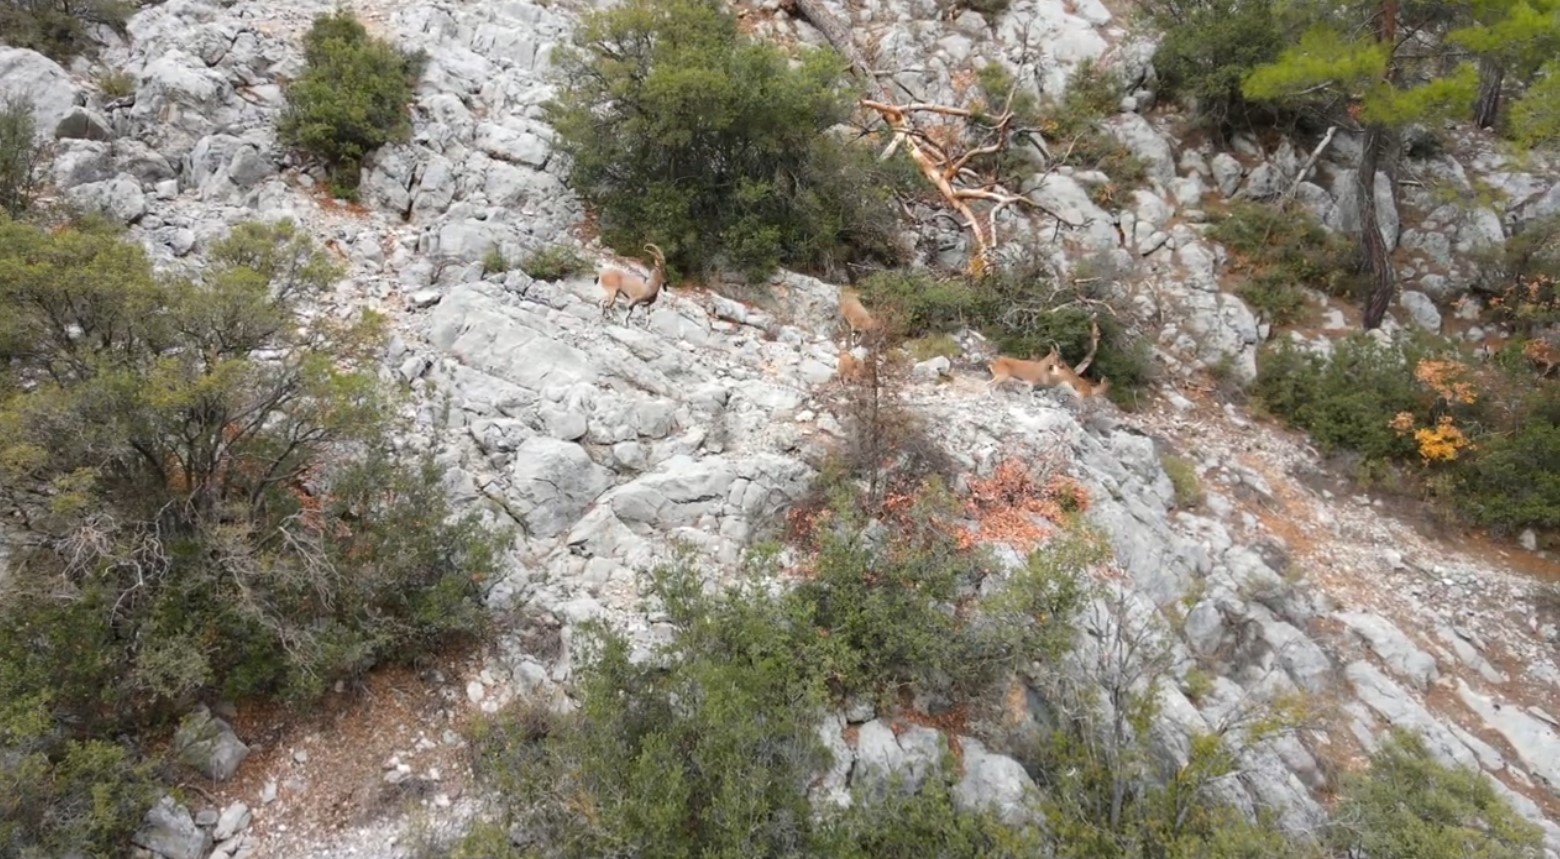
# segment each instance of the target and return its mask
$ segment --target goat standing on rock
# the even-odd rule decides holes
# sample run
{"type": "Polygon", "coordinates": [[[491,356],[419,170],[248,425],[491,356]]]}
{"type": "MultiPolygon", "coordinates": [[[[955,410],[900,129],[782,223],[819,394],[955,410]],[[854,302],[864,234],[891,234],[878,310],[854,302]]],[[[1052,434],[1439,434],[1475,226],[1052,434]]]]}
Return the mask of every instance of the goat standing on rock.
{"type": "Polygon", "coordinates": [[[597,274],[596,283],[607,293],[601,303],[603,317],[614,306],[620,293],[627,299],[628,308],[623,321],[626,325],[635,307],[644,306],[648,309],[656,300],[665,282],[665,261],[663,252],[657,245],[648,243],[643,247],[654,258],[654,265],[648,278],[620,267],[610,267],[597,274]]]}

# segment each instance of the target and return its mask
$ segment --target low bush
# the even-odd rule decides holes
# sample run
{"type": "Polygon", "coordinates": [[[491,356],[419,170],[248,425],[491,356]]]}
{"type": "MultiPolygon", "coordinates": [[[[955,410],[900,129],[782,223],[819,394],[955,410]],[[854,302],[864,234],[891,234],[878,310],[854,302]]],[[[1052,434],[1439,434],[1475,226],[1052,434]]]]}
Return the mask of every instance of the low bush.
{"type": "Polygon", "coordinates": [[[1193,462],[1185,457],[1171,455],[1162,457],[1161,464],[1171,482],[1174,493],[1174,501],[1177,507],[1182,508],[1194,507],[1202,502],[1204,496],[1202,487],[1193,462]]]}
{"type": "Polygon", "coordinates": [[[113,70],[102,73],[97,79],[97,85],[102,96],[106,99],[117,99],[126,97],[135,93],[136,81],[135,76],[128,72],[121,70],[113,70]]]}
{"type": "Polygon", "coordinates": [[[1496,791],[1487,775],[1477,770],[1449,767],[1436,761],[1419,735],[1397,728],[1371,756],[1370,769],[1344,777],[1334,824],[1328,831],[1329,846],[1345,856],[1368,856],[1372,859],[1451,859],[1475,855],[1492,859],[1537,859],[1545,854],[1541,830],[1518,815],[1496,791]]]}
{"type": "Polygon", "coordinates": [[[557,718],[525,706],[484,729],[476,740],[480,776],[505,799],[506,822],[525,834],[527,855],[598,856],[627,843],[640,855],[753,855],[900,856],[906,844],[946,844],[952,856],[984,856],[1022,839],[991,816],[956,810],[945,777],[935,772],[915,798],[860,794],[850,811],[812,807],[807,784],[830,764],[816,729],[823,710],[847,699],[875,701],[885,714],[904,692],[952,705],[1023,665],[1055,659],[1071,642],[1070,620],[1083,598],[1079,573],[1097,553],[1040,550],[1026,571],[1002,578],[980,552],[965,547],[945,525],[936,492],[912,506],[887,540],[871,537],[853,496],[844,489],[820,526],[806,577],[793,587],[773,588],[776,554],[759,551],[746,575],[730,589],[711,593],[688,559],[656,572],[651,593],[675,632],[648,660],[631,660],[628,641],[599,624],[579,639],[577,712],[557,718]]]}
{"type": "Polygon", "coordinates": [[[318,16],[303,39],[305,65],[301,76],[286,86],[287,107],[277,125],[278,138],[321,159],[328,167],[336,194],[355,198],[362,160],[381,145],[408,140],[412,126],[408,108],[427,59],[423,53],[403,53],[382,39],[372,37],[351,12],[342,10],[318,16]]]}
{"type": "Polygon", "coordinates": [[[1147,344],[1122,325],[1114,308],[1109,279],[1083,279],[1067,282],[1056,277],[1043,262],[1029,257],[1006,265],[980,278],[940,276],[924,270],[881,272],[868,276],[858,285],[869,306],[889,308],[901,322],[906,335],[914,337],[950,333],[964,327],[974,328],[993,341],[1003,354],[1027,357],[1043,356],[1055,346],[1075,366],[1094,348],[1094,326],[1098,324],[1100,335],[1091,375],[1112,379],[1111,397],[1124,405],[1152,378],[1147,344]]]}
{"type": "Polygon", "coordinates": [[[1354,300],[1362,297],[1366,284],[1354,261],[1356,256],[1348,239],[1327,230],[1297,206],[1282,208],[1244,201],[1233,204],[1228,213],[1217,219],[1209,235],[1224,244],[1236,255],[1231,270],[1244,279],[1236,291],[1275,326],[1298,322],[1306,302],[1300,287],[1309,287],[1331,295],[1354,300]]]}
{"type": "Polygon", "coordinates": [[[1413,439],[1394,431],[1391,424],[1398,413],[1425,414],[1425,397],[1413,378],[1417,351],[1404,342],[1383,346],[1367,334],[1359,333],[1334,343],[1331,357],[1305,351],[1286,338],[1265,350],[1259,366],[1259,376],[1251,392],[1266,410],[1307,431],[1324,452],[1355,451],[1370,459],[1402,461],[1414,457],[1418,451],[1413,439]]]}
{"type": "Polygon", "coordinates": [[[554,281],[576,276],[588,269],[588,263],[573,247],[560,244],[538,249],[526,257],[520,264],[521,269],[529,276],[536,280],[554,281]]]}
{"type": "Polygon", "coordinates": [[[1516,345],[1488,366],[1462,362],[1451,344],[1426,337],[1401,337],[1388,346],[1374,341],[1369,335],[1357,334],[1335,343],[1330,358],[1306,352],[1285,341],[1264,351],[1253,393],[1269,412],[1306,431],[1325,452],[1353,452],[1364,457],[1363,471],[1378,475],[1391,464],[1413,465],[1423,480],[1414,485],[1438,499],[1456,518],[1507,533],[1531,527],[1552,536],[1560,527],[1560,395],[1554,382],[1534,379],[1516,345]]]}
{"type": "Polygon", "coordinates": [[[662,246],[674,271],[698,275],[728,268],[760,280],[779,265],[834,275],[850,262],[899,263],[903,257],[893,192],[910,178],[902,165],[877,162],[872,151],[843,142],[833,129],[848,118],[851,101],[840,60],[830,51],[804,49],[794,62],[778,48],[742,35],[731,12],[710,0],[637,0],[590,14],[576,28],[572,45],[555,53],[560,94],[547,108],[562,150],[570,157],[570,184],[599,214],[603,240],[614,248],[636,248],[647,240],[662,246]]]}
{"type": "Polygon", "coordinates": [[[1508,534],[1529,527],[1553,533],[1560,530],[1560,423],[1535,415],[1517,429],[1478,437],[1478,450],[1458,471],[1456,496],[1463,511],[1474,522],[1508,534]]]}
{"type": "Polygon", "coordinates": [[[95,54],[98,43],[91,32],[94,27],[104,27],[123,35],[128,18],[134,8],[133,4],[119,0],[0,0],[0,44],[35,50],[66,66],[74,56],[95,54]]]}
{"type": "Polygon", "coordinates": [[[1153,59],[1162,94],[1190,108],[1203,123],[1221,133],[1250,125],[1268,125],[1277,118],[1266,108],[1248,102],[1242,92],[1242,82],[1256,68],[1276,60],[1288,41],[1281,10],[1275,4],[1242,2],[1238,0],[1137,0],[1137,5],[1153,28],[1163,35],[1153,59]]]}
{"type": "Polygon", "coordinates": [[[509,263],[501,249],[495,245],[484,256],[482,261],[483,275],[507,272],[510,267],[509,263]]]}
{"type": "Polygon", "coordinates": [[[17,687],[50,693],[50,711],[80,734],[143,727],[184,708],[198,695],[312,697],[382,661],[407,660],[484,628],[480,584],[495,568],[503,535],[486,530],[474,512],[454,517],[433,461],[408,462],[396,452],[390,407],[396,394],[375,374],[383,328],[374,316],[350,322],[301,315],[302,304],[338,276],[326,255],[288,223],[243,225],[212,248],[199,282],[157,277],[139,247],[99,227],[39,228],[0,220],[0,352],[10,359],[0,379],[0,499],[13,511],[10,564],[0,596],[0,662],[17,687]],[[94,332],[90,339],[67,336],[69,330],[94,332]]]}
{"type": "Polygon", "coordinates": [[[98,739],[74,739],[62,731],[50,712],[51,696],[28,678],[16,676],[13,664],[0,660],[0,768],[0,855],[19,857],[73,855],[109,856],[122,854],[148,808],[160,794],[150,766],[120,744],[98,739]]]}

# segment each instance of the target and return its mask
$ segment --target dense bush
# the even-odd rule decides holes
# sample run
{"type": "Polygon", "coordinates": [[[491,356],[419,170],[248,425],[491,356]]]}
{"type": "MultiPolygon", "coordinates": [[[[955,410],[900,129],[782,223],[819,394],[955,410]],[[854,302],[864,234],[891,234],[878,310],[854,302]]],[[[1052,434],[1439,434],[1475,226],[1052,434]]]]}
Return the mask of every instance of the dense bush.
{"type": "Polygon", "coordinates": [[[1419,735],[1397,728],[1372,755],[1370,769],[1346,777],[1329,839],[1330,845],[1345,856],[1368,856],[1372,859],[1454,859],[1473,855],[1490,859],[1537,859],[1545,854],[1541,829],[1521,818],[1496,792],[1489,777],[1478,771],[1438,764],[1419,735]]]}
{"type": "Polygon", "coordinates": [[[1355,451],[1371,459],[1408,460],[1418,453],[1414,440],[1392,430],[1393,417],[1402,412],[1420,414],[1425,410],[1424,395],[1415,383],[1414,366],[1420,353],[1409,344],[1382,345],[1368,335],[1356,334],[1334,343],[1330,357],[1308,352],[1286,338],[1264,351],[1253,393],[1268,411],[1307,431],[1324,452],[1355,451]]]}
{"type": "Polygon", "coordinates": [[[9,311],[0,325],[0,497],[12,525],[11,562],[0,597],[0,658],[15,687],[51,692],[51,711],[83,733],[110,726],[133,728],[202,694],[310,696],[382,660],[412,658],[444,640],[481,630],[480,580],[494,569],[499,542],[473,516],[452,519],[437,466],[404,464],[393,451],[390,390],[375,375],[382,326],[371,316],[355,322],[299,315],[300,306],[337,276],[324,254],[288,223],[243,225],[212,249],[200,281],[156,277],[139,247],[102,228],[82,226],[51,231],[0,221],[0,301],[9,311]]]}
{"type": "Polygon", "coordinates": [[[573,248],[567,245],[558,244],[539,249],[528,255],[520,264],[521,269],[530,277],[540,280],[554,281],[577,275],[589,269],[589,263],[573,248]]]}
{"type": "Polygon", "coordinates": [[[1228,131],[1249,121],[1270,118],[1270,114],[1247,101],[1241,92],[1242,82],[1255,68],[1275,60],[1288,43],[1278,4],[1244,2],[1240,0],[1137,0],[1137,4],[1155,30],[1163,35],[1153,59],[1163,95],[1180,101],[1194,110],[1201,119],[1217,130],[1228,131]]]}
{"type": "Polygon", "coordinates": [[[604,241],[621,249],[652,240],[666,250],[671,266],[687,274],[728,266],[758,278],[779,264],[831,274],[853,259],[872,259],[891,264],[901,260],[892,190],[905,174],[892,164],[879,164],[867,148],[849,146],[830,130],[849,116],[842,64],[830,51],[805,50],[794,67],[780,49],[742,36],[732,15],[712,0],[633,0],[625,5],[587,15],[575,32],[573,46],[556,52],[560,92],[548,111],[563,150],[571,157],[570,184],[598,212],[604,241]]]}
{"type": "Polygon", "coordinates": [[[305,65],[302,75],[286,87],[288,105],[276,128],[280,139],[323,160],[330,170],[336,193],[349,197],[355,194],[362,158],[386,143],[406,141],[411,133],[411,121],[408,109],[426,60],[424,53],[404,54],[385,41],[371,36],[350,11],[341,10],[318,16],[303,40],[305,65]]]}
{"type": "Polygon", "coordinates": [[[1070,641],[1070,620],[1084,595],[1078,575],[1097,553],[1041,550],[1027,569],[1000,582],[990,562],[938,523],[948,510],[928,499],[885,542],[869,537],[848,493],[822,519],[808,577],[793,588],[774,589],[772,555],[760,553],[748,575],[728,590],[711,593],[686,561],[657,573],[652,592],[676,633],[652,658],[635,662],[626,641],[605,627],[593,627],[577,667],[579,711],[562,721],[525,708],[478,739],[479,763],[537,856],[600,856],[623,844],[633,856],[899,856],[911,836],[949,845],[949,856],[980,856],[1019,837],[985,816],[955,812],[946,784],[936,781],[917,799],[860,798],[852,811],[814,815],[806,786],[829,762],[816,730],[822,709],[848,698],[892,707],[902,691],[946,702],[964,701],[1018,667],[1057,657],[1070,641]]]}
{"type": "Polygon", "coordinates": [[[65,65],[74,56],[93,53],[98,45],[91,33],[92,27],[101,26],[123,34],[126,22],[133,8],[131,3],[118,0],[0,0],[0,44],[35,50],[65,65]]]}
{"type": "Polygon", "coordinates": [[[13,664],[0,661],[0,763],[0,855],[22,857],[83,855],[104,856],[123,855],[130,836],[159,794],[148,765],[137,761],[133,753],[114,741],[70,739],[49,714],[50,694],[15,674],[13,664]]]}
{"type": "Polygon", "coordinates": [[[1553,535],[1560,526],[1560,396],[1554,381],[1534,379],[1516,342],[1486,366],[1463,362],[1449,343],[1425,337],[1401,338],[1386,346],[1361,333],[1334,344],[1331,358],[1307,352],[1286,341],[1265,350],[1253,392],[1270,412],[1307,431],[1323,451],[1358,453],[1374,466],[1395,463],[1416,465],[1424,488],[1461,519],[1505,533],[1531,527],[1553,535]]]}
{"type": "Polygon", "coordinates": [[[908,337],[951,332],[967,326],[990,338],[1004,355],[1037,356],[1048,353],[1054,344],[1074,366],[1089,353],[1096,323],[1101,335],[1091,375],[1112,379],[1111,395],[1119,402],[1127,402],[1150,379],[1151,367],[1145,342],[1131,334],[1112,311],[1108,282],[1083,277],[1073,282],[1063,282],[1038,260],[1023,259],[992,271],[984,277],[939,276],[925,270],[881,272],[866,277],[859,288],[871,306],[890,308],[901,322],[908,337]]]}
{"type": "Polygon", "coordinates": [[[1283,325],[1298,321],[1306,302],[1301,287],[1309,287],[1340,298],[1357,299],[1363,296],[1366,283],[1357,267],[1349,240],[1322,227],[1307,213],[1297,207],[1280,208],[1251,202],[1237,202],[1215,222],[1209,236],[1225,244],[1235,255],[1234,272],[1243,279],[1236,290],[1245,301],[1274,324],[1283,325]]]}
{"type": "Polygon", "coordinates": [[[1463,510],[1473,522],[1510,533],[1530,526],[1552,532],[1560,530],[1560,424],[1549,418],[1535,416],[1516,429],[1480,437],[1478,450],[1458,472],[1458,492],[1463,510]]]}
{"type": "Polygon", "coordinates": [[[0,213],[15,218],[20,216],[30,207],[37,180],[43,152],[35,139],[36,128],[32,104],[28,99],[12,96],[0,105],[0,213]]]}

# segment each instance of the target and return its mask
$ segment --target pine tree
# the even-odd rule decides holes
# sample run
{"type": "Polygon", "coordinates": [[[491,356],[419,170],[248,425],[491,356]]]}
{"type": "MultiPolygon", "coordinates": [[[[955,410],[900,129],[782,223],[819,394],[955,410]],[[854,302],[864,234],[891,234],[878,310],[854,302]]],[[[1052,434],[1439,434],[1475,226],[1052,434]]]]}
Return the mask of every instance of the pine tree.
{"type": "MultiPolygon", "coordinates": [[[[1560,0],[1466,0],[1466,24],[1447,33],[1447,44],[1471,51],[1479,58],[1479,89],[1473,108],[1473,121],[1481,128],[1496,127],[1504,91],[1510,80],[1525,81],[1543,73],[1542,82],[1551,81],[1560,71],[1560,64],[1551,59],[1560,51],[1560,0]]],[[[1555,83],[1547,83],[1549,103],[1542,102],[1545,92],[1537,87],[1531,88],[1523,100],[1523,110],[1513,112],[1520,116],[1535,108],[1548,107],[1548,113],[1554,114],[1555,83]]]]}
{"type": "Polygon", "coordinates": [[[1474,63],[1462,62],[1444,71],[1405,47],[1422,40],[1424,32],[1445,14],[1436,4],[1413,4],[1414,19],[1405,19],[1398,0],[1374,0],[1368,3],[1321,3],[1314,8],[1318,22],[1296,46],[1283,52],[1277,61],[1257,69],[1244,81],[1245,95],[1256,100],[1310,103],[1333,115],[1333,120],[1363,135],[1362,154],[1356,174],[1362,257],[1374,285],[1363,315],[1365,329],[1379,327],[1396,289],[1396,276],[1377,219],[1375,179],[1389,157],[1397,132],[1407,125],[1466,107],[1477,89],[1478,73],[1474,63]]]}

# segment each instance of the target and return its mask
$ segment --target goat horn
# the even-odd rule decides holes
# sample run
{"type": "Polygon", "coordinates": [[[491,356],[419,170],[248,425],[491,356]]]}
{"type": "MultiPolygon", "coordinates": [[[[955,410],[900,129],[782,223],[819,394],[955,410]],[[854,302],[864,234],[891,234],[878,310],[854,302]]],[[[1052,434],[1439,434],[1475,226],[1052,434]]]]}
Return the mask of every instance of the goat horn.
{"type": "Polygon", "coordinates": [[[644,248],[658,257],[662,257],[665,255],[658,246],[652,243],[646,243],[644,248]]]}

